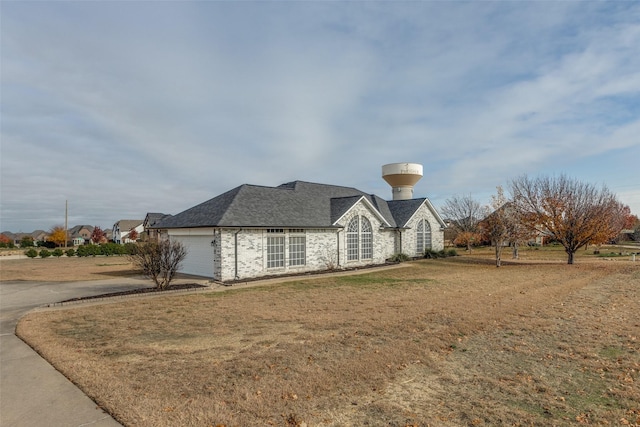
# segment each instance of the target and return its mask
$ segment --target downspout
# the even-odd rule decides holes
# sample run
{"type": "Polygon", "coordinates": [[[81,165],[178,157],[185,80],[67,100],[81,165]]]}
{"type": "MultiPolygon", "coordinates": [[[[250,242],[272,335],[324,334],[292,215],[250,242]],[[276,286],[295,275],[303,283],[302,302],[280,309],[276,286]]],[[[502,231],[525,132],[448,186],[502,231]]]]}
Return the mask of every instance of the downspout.
{"type": "Polygon", "coordinates": [[[235,271],[235,280],[239,279],[238,268],[238,237],[237,237],[239,233],[242,229],[238,229],[234,234],[234,251],[235,271]]]}
{"type": "Polygon", "coordinates": [[[340,256],[340,230],[338,229],[336,234],[337,238],[337,267],[335,268],[340,268],[340,261],[341,263],[340,256]]]}

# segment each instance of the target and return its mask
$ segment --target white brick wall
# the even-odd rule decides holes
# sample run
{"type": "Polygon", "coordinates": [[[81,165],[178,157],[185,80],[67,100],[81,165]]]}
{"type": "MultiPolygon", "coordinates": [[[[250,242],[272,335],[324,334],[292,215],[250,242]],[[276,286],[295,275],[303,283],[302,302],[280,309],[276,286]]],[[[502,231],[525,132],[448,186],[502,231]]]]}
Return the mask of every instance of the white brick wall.
{"type": "Polygon", "coordinates": [[[333,263],[337,269],[337,259],[335,253],[337,238],[337,230],[333,229],[319,230],[306,230],[304,234],[306,241],[306,264],[301,266],[289,266],[289,238],[290,234],[288,229],[284,229],[285,245],[285,266],[280,268],[267,268],[267,247],[266,243],[268,235],[266,229],[237,229],[221,229],[221,257],[220,261],[221,269],[220,280],[224,281],[281,274],[287,274],[328,269],[333,263]],[[238,277],[236,277],[235,246],[234,235],[237,231],[238,253],[238,277]]]}
{"type": "Polygon", "coordinates": [[[408,221],[407,226],[410,229],[403,230],[402,241],[402,252],[410,256],[414,256],[421,255],[416,253],[416,233],[415,228],[419,220],[426,219],[431,227],[431,234],[432,250],[439,251],[444,249],[444,232],[441,228],[440,224],[426,204],[423,204],[416,212],[412,218],[408,221]]]}
{"type": "MultiPolygon", "coordinates": [[[[227,281],[272,275],[324,270],[331,268],[346,268],[372,264],[381,264],[395,253],[402,252],[411,256],[416,256],[416,235],[414,229],[400,231],[384,228],[385,224],[366,203],[360,202],[347,212],[337,225],[345,227],[354,216],[365,216],[370,222],[372,227],[373,249],[373,258],[368,260],[346,261],[346,232],[342,229],[321,229],[305,230],[306,246],[306,264],[302,266],[289,266],[289,230],[284,228],[285,246],[285,266],[281,268],[267,268],[267,229],[232,229],[220,228],[203,230],[199,229],[187,229],[171,231],[172,235],[192,236],[205,234],[211,236],[212,243],[208,249],[212,254],[213,276],[216,280],[227,281]],[[236,259],[236,236],[237,238],[237,262],[236,259]]],[[[408,226],[413,228],[419,219],[426,219],[431,224],[432,238],[432,248],[438,251],[444,249],[444,235],[439,223],[424,203],[409,222],[408,226]]]]}
{"type": "Polygon", "coordinates": [[[362,265],[379,264],[384,263],[389,256],[389,244],[393,251],[393,231],[387,230],[381,230],[381,226],[386,225],[378,217],[363,201],[353,207],[343,216],[338,224],[346,229],[347,226],[352,219],[357,216],[362,216],[366,218],[370,221],[372,229],[373,247],[373,258],[366,260],[347,260],[346,247],[347,241],[345,229],[340,232],[340,266],[349,268],[362,265]]]}

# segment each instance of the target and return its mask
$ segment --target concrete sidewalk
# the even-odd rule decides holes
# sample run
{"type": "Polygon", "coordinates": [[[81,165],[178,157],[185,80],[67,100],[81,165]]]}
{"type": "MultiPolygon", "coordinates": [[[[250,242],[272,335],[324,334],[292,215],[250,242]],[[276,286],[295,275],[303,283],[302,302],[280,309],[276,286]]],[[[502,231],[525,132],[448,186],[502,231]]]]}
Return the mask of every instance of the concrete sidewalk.
{"type": "Polygon", "coordinates": [[[0,338],[0,426],[101,426],[99,427],[120,426],[112,417],[97,407],[95,403],[67,379],[50,365],[14,334],[3,334],[0,338]]]}

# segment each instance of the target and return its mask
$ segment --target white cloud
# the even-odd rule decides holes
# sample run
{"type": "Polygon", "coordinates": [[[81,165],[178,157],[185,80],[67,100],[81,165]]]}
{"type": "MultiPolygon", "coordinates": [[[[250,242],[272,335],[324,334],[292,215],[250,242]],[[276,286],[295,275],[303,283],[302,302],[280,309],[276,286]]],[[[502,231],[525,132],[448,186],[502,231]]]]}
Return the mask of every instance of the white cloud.
{"type": "MultiPolygon", "coordinates": [[[[379,178],[381,164],[397,161],[413,161],[425,164],[425,177],[416,189],[440,200],[458,192],[485,194],[519,173],[570,169],[579,172],[580,163],[615,150],[637,150],[640,115],[640,8],[637,4],[508,3],[232,3],[206,2],[134,3],[2,3],[2,7],[2,222],[9,228],[48,228],[64,198],[72,198],[82,222],[113,221],[154,211],[175,213],[244,182],[271,185],[298,179],[348,185],[387,196],[387,185],[379,178]],[[41,215],[19,215],[35,206],[41,215]],[[25,163],[32,174],[24,177],[25,163]]],[[[630,179],[640,183],[638,171],[630,179]]]]}

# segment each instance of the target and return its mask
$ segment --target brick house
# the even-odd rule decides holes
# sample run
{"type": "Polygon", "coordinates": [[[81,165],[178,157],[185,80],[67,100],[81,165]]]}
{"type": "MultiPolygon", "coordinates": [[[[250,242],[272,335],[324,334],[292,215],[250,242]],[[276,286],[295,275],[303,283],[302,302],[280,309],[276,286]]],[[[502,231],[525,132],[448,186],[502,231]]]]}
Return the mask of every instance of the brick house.
{"type": "Polygon", "coordinates": [[[90,225],[78,225],[69,229],[67,233],[68,237],[71,241],[73,246],[78,246],[83,245],[89,242],[94,229],[94,227],[90,225]]]}
{"type": "Polygon", "coordinates": [[[356,267],[383,263],[395,253],[404,253],[410,256],[421,256],[426,249],[443,250],[445,223],[427,198],[386,201],[377,196],[367,194],[354,188],[296,181],[272,187],[245,184],[169,218],[164,219],[152,226],[170,239],[184,243],[188,253],[181,272],[226,281],[264,276],[356,267]]]}

